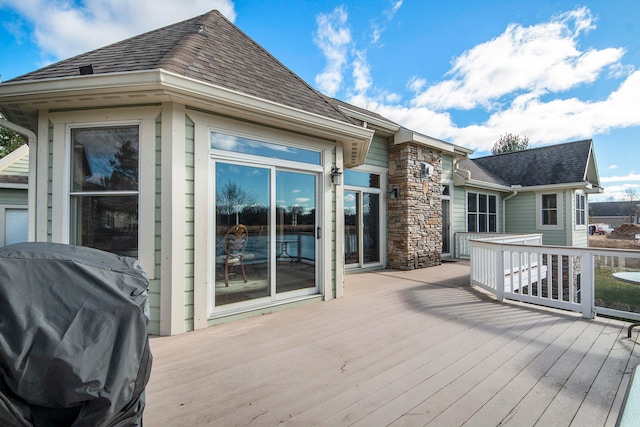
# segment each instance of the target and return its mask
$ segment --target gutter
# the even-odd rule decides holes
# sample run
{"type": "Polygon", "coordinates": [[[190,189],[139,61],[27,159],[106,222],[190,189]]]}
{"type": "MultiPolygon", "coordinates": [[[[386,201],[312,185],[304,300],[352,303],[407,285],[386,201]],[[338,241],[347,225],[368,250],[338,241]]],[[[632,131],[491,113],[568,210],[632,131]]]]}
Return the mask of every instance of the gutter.
{"type": "Polygon", "coordinates": [[[24,136],[27,138],[27,144],[29,148],[29,173],[27,190],[28,198],[28,241],[35,241],[36,229],[36,191],[34,190],[37,176],[37,154],[36,150],[37,144],[37,135],[30,130],[1,118],[0,119],[0,125],[24,136]]]}

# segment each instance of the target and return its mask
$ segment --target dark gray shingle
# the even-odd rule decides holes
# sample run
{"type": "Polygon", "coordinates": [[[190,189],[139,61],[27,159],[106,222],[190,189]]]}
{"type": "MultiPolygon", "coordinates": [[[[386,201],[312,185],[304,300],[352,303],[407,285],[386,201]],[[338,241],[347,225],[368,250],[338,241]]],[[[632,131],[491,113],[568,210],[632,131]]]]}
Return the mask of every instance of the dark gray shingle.
{"type": "Polygon", "coordinates": [[[162,69],[187,77],[330,118],[351,123],[349,119],[328,103],[326,99],[225,18],[222,14],[215,10],[203,15],[118,42],[108,46],[70,58],[16,78],[12,82],[80,76],[80,66],[92,65],[94,74],[103,74],[162,69]]]}
{"type": "Polygon", "coordinates": [[[591,140],[578,141],[525,150],[478,158],[470,160],[481,170],[476,172],[477,176],[472,172],[472,178],[484,181],[489,177],[510,185],[532,186],[562,184],[584,182],[592,144],[591,140]]]}

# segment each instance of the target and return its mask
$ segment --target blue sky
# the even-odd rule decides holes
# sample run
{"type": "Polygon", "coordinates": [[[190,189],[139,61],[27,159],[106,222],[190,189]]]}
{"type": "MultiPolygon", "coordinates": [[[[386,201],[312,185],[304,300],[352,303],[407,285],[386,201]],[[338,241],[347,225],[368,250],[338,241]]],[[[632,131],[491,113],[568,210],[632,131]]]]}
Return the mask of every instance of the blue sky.
{"type": "Polygon", "coordinates": [[[532,147],[589,138],[594,140],[598,167],[605,193],[590,200],[624,200],[628,189],[640,196],[640,0],[583,1],[488,1],[392,0],[308,1],[304,2],[251,0],[82,0],[0,0],[0,73],[5,81],[58,60],[215,9],[221,12],[305,81],[324,93],[380,113],[412,130],[476,150],[475,156],[488,155],[492,144],[505,132],[528,136],[532,147]]]}

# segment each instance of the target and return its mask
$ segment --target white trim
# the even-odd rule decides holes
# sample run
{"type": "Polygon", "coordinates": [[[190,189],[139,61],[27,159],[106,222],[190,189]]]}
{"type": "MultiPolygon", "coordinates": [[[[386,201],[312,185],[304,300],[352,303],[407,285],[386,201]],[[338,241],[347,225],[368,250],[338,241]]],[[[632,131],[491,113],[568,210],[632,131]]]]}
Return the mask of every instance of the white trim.
{"type": "MultiPolygon", "coordinates": [[[[185,331],[185,283],[186,279],[185,270],[185,191],[185,167],[186,163],[185,142],[185,113],[184,106],[171,103],[162,104],[161,157],[162,170],[161,191],[161,273],[160,296],[160,335],[172,335],[185,331]]],[[[154,214],[149,218],[155,218],[154,214]]]]}
{"type": "MultiPolygon", "coordinates": [[[[464,220],[465,226],[465,232],[478,233],[486,233],[501,232],[500,227],[501,222],[500,201],[500,194],[495,192],[482,192],[472,188],[465,188],[465,200],[464,198],[465,214],[464,220]],[[480,195],[487,195],[487,228],[489,228],[489,196],[494,196],[496,199],[496,231],[491,231],[487,230],[482,232],[478,230],[474,231],[468,231],[468,217],[469,213],[468,208],[468,201],[469,193],[480,195]]],[[[481,213],[477,210],[474,214],[478,215],[481,213]]],[[[477,225],[479,225],[479,217],[477,220],[477,225]]],[[[479,203],[479,200],[476,202],[479,203]]],[[[452,207],[453,210],[453,204],[452,207]]]]}
{"type": "Polygon", "coordinates": [[[565,208],[564,191],[544,191],[535,193],[536,197],[536,230],[563,230],[566,219],[564,217],[565,208]],[[542,195],[556,195],[557,224],[553,225],[547,225],[542,223],[542,195]]]}
{"type": "Polygon", "coordinates": [[[51,220],[53,225],[51,233],[51,241],[58,243],[70,243],[70,183],[71,179],[70,156],[70,132],[72,128],[84,128],[106,126],[139,125],[139,147],[140,153],[138,231],[139,250],[138,260],[150,279],[154,279],[155,256],[154,251],[155,243],[155,147],[156,143],[155,126],[155,119],[160,112],[160,107],[155,107],[134,107],[115,110],[96,110],[42,114],[39,132],[43,135],[48,135],[48,119],[53,125],[53,164],[49,166],[48,138],[41,138],[38,150],[38,173],[39,181],[35,184],[38,197],[37,217],[38,231],[38,240],[47,241],[48,185],[48,167],[52,168],[51,187],[52,195],[51,220]],[[152,162],[145,162],[143,156],[154,159],[152,162]]]}
{"type": "MultiPolygon", "coordinates": [[[[269,297],[269,301],[252,300],[247,304],[242,304],[215,307],[214,294],[215,279],[214,275],[215,247],[211,237],[215,228],[215,213],[213,209],[215,197],[215,173],[212,163],[218,161],[244,164],[248,163],[271,169],[278,167],[316,175],[317,196],[317,225],[321,227],[323,238],[317,243],[316,276],[317,293],[322,294],[325,299],[332,298],[330,284],[332,280],[332,263],[328,262],[332,250],[330,242],[331,218],[332,211],[330,174],[331,166],[331,151],[337,146],[333,143],[306,135],[295,133],[194,110],[186,110],[186,113],[194,123],[195,151],[195,181],[194,190],[195,206],[194,229],[195,236],[194,247],[194,328],[198,329],[206,327],[211,319],[280,304],[284,301],[295,301],[301,298],[308,298],[308,290],[303,290],[301,294],[290,293],[269,297]],[[210,135],[212,131],[250,139],[316,151],[320,153],[321,165],[306,164],[227,151],[210,149],[210,135]]],[[[275,200],[275,191],[272,196],[275,200]]]]}
{"type": "MultiPolygon", "coordinates": [[[[342,227],[341,233],[336,235],[336,242],[341,241],[342,251],[336,250],[336,259],[340,258],[345,269],[352,272],[363,269],[381,267],[386,266],[387,262],[387,232],[387,214],[386,216],[388,200],[386,191],[388,179],[388,169],[381,167],[369,165],[363,165],[349,170],[371,174],[376,174],[380,176],[380,188],[366,187],[345,184],[341,192],[342,202],[341,210],[336,209],[336,215],[341,218],[343,229],[342,227]],[[358,240],[360,258],[357,263],[346,265],[344,263],[344,191],[356,191],[354,192],[377,194],[379,195],[379,262],[363,263],[363,250],[362,233],[359,233],[360,238],[358,240]]],[[[362,219],[362,205],[363,201],[361,197],[357,211],[361,214],[359,220],[362,219]]]]}
{"type": "Polygon", "coordinates": [[[373,136],[374,130],[270,101],[160,69],[142,71],[84,76],[67,77],[26,82],[22,81],[4,83],[0,89],[0,102],[5,103],[23,103],[38,102],[41,108],[76,108],[101,102],[106,105],[114,102],[108,95],[127,94],[120,99],[125,103],[156,102],[174,101],[231,115],[262,123],[337,141],[342,145],[345,152],[351,153],[347,165],[355,165],[364,163],[373,136]],[[82,99],[85,96],[91,96],[91,104],[82,99]]]}

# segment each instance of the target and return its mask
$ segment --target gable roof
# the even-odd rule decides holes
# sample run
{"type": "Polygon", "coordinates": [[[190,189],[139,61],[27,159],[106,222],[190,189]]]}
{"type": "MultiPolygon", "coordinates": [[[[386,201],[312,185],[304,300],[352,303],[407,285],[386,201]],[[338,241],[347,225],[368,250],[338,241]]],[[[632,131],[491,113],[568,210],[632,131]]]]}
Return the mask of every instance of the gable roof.
{"type": "Polygon", "coordinates": [[[591,140],[578,141],[512,152],[472,159],[465,159],[459,163],[458,168],[467,172],[467,179],[489,184],[508,187],[517,186],[526,187],[553,186],[569,184],[575,184],[591,186],[599,188],[599,184],[591,140]]]}
{"type": "Polygon", "coordinates": [[[219,11],[214,10],[197,17],[136,36],[59,62],[13,79],[5,83],[74,77],[81,76],[81,67],[90,67],[94,75],[161,69],[183,76],[257,97],[337,120],[352,123],[348,118],[327,102],[325,98],[224,17],[219,11]]]}
{"type": "Polygon", "coordinates": [[[0,159],[0,188],[27,188],[29,171],[29,151],[28,146],[24,144],[7,155],[0,159]]]}

